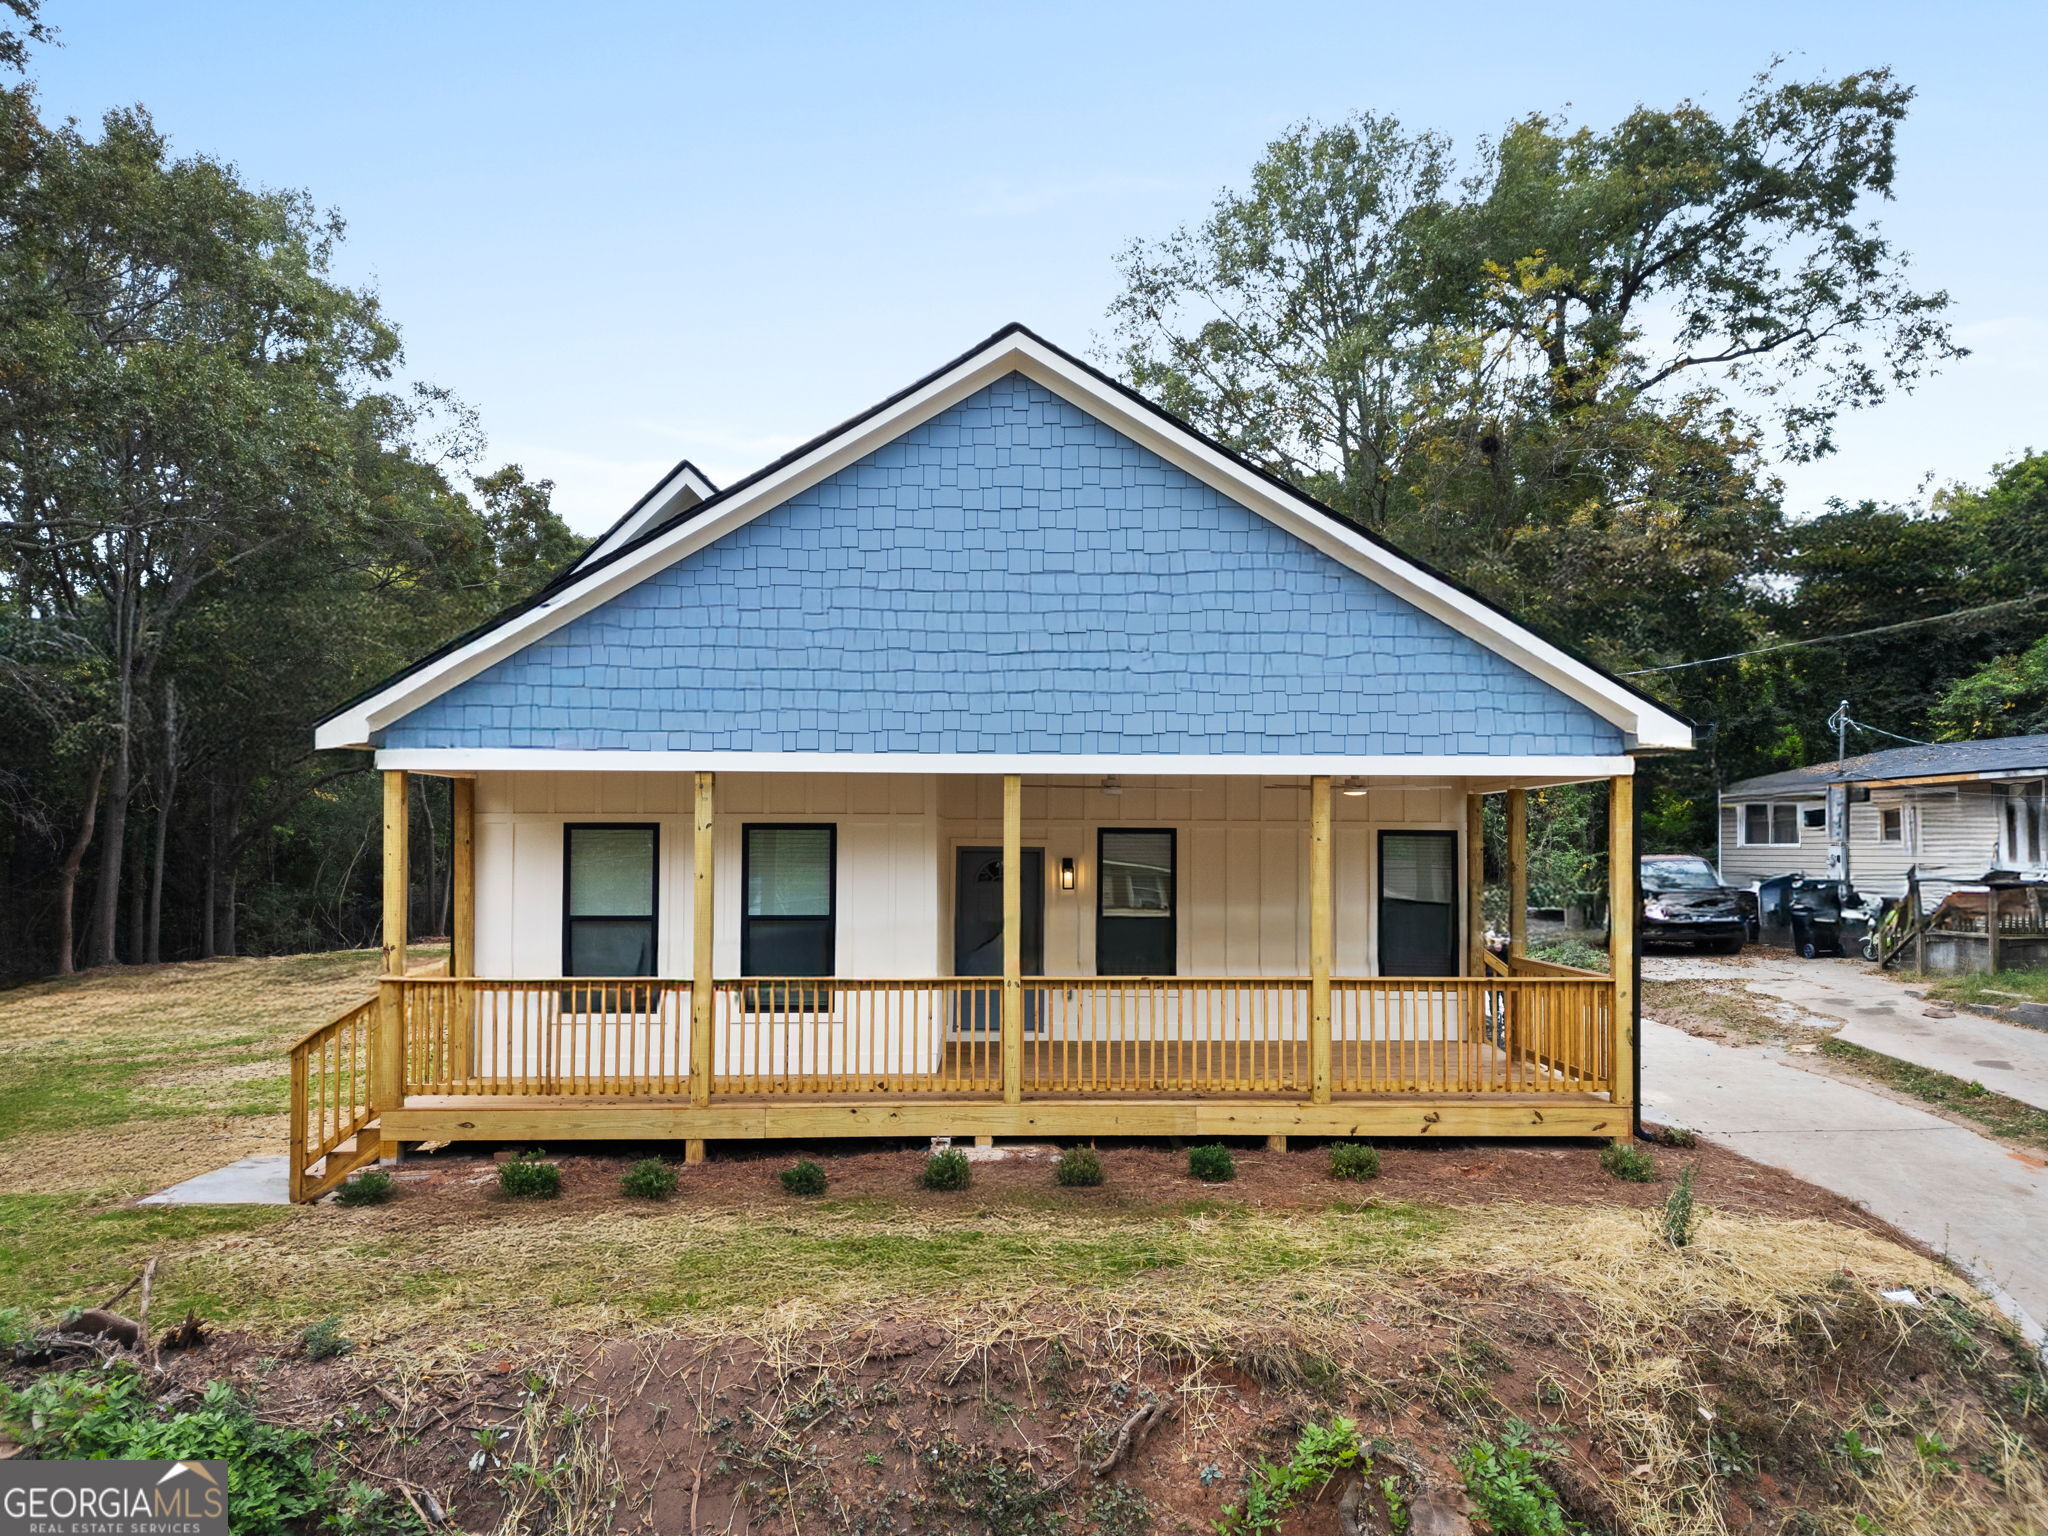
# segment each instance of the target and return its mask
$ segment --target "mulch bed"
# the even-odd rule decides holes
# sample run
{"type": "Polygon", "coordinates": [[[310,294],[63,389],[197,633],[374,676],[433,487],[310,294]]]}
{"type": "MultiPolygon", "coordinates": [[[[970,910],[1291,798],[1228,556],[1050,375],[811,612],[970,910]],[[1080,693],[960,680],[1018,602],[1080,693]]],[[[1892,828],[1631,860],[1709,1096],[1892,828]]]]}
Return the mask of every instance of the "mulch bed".
{"type": "MultiPolygon", "coordinates": [[[[972,1189],[963,1194],[925,1191],[917,1180],[928,1151],[924,1143],[715,1143],[708,1162],[678,1169],[680,1199],[724,1209],[781,1208],[801,1203],[781,1190],[776,1174],[800,1157],[814,1158],[828,1172],[831,1199],[883,1198],[908,1211],[957,1211],[964,1199],[981,1206],[1058,1204],[1078,1211],[1129,1212],[1206,1200],[1262,1210],[1306,1210],[1368,1198],[1461,1206],[1506,1202],[1659,1207],[1683,1167],[1698,1164],[1697,1189],[1703,1202],[1730,1213],[1830,1219],[1870,1230],[1925,1252],[1852,1201],[1716,1146],[1681,1149],[1638,1143],[1658,1167],[1656,1183],[1624,1183],[1600,1169],[1598,1144],[1583,1142],[1381,1141],[1382,1173],[1376,1180],[1354,1183],[1331,1178],[1326,1145],[1297,1140],[1286,1152],[1235,1146],[1236,1179],[1208,1185],[1188,1176],[1186,1151],[1165,1144],[1099,1140],[1107,1180],[1097,1188],[1060,1188],[1053,1179],[1054,1149],[1042,1143],[1012,1145],[1000,1159],[974,1161],[972,1189]]],[[[409,1154],[397,1171],[409,1217],[455,1219],[498,1201],[492,1146],[457,1144],[435,1152],[409,1154]]],[[[619,1204],[619,1176],[631,1162],[653,1155],[680,1163],[680,1148],[672,1144],[586,1144],[546,1148],[563,1173],[563,1196],[549,1207],[557,1211],[619,1204]]]]}

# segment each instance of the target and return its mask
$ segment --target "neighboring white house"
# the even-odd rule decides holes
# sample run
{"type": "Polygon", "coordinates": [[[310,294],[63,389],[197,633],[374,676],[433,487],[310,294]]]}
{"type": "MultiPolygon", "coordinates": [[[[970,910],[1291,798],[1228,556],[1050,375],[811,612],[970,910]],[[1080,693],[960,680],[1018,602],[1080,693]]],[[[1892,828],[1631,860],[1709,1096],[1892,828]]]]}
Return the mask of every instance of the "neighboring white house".
{"type": "Polygon", "coordinates": [[[1979,883],[1994,870],[2048,880],[2048,735],[1894,748],[1747,779],[1726,788],[1720,796],[1720,866],[1724,879],[1739,885],[1785,873],[1846,877],[1865,895],[1902,896],[1908,871],[1917,869],[1927,902],[1936,902],[1957,887],[1979,883]]]}

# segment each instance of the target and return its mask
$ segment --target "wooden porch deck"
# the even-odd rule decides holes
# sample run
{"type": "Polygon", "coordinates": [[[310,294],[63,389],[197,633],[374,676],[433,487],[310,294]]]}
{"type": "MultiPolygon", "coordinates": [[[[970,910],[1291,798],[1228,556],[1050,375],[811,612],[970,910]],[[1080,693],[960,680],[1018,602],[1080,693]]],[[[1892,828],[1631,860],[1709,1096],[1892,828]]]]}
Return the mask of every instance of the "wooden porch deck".
{"type": "Polygon", "coordinates": [[[1028,978],[1011,1033],[994,1029],[1001,985],[985,978],[717,980],[700,1006],[691,981],[389,977],[378,995],[308,1036],[293,1050],[293,1182],[299,1198],[312,1198],[387,1144],[457,1140],[683,1139],[694,1153],[706,1140],[875,1136],[1305,1135],[1609,1136],[1625,1133],[1626,1106],[1614,1102],[1614,993],[1609,978],[1546,965],[1533,974],[1454,978],[1332,978],[1324,1004],[1308,978],[1028,978]]]}

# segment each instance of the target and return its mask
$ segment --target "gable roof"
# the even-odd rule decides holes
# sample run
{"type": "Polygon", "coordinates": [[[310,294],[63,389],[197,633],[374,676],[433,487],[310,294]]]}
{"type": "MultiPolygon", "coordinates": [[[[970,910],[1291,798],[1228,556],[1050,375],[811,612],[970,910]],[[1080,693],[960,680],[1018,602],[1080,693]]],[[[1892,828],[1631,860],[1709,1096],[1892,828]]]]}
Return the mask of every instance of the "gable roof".
{"type": "Polygon", "coordinates": [[[716,485],[686,458],[677,464],[556,578],[568,577],[644,536],[678,521],[701,503],[718,493],[716,485]]]}
{"type": "Polygon", "coordinates": [[[721,491],[668,517],[637,516],[660,492],[651,493],[575,565],[534,596],[332,712],[317,725],[316,744],[322,748],[367,746],[376,732],[553,630],[722,538],[1012,372],[1020,374],[1188,474],[1546,683],[1616,726],[1636,749],[1682,749],[1692,745],[1689,725],[1649,696],[1529,629],[1488,601],[1215,442],[1134,391],[1014,323],[941,369],[721,491]]]}
{"type": "Polygon", "coordinates": [[[1728,786],[1723,796],[1816,793],[1835,783],[1881,783],[1952,776],[1989,778],[2030,773],[2048,773],[2048,735],[2029,736],[1899,747],[1750,778],[1728,786]]]}

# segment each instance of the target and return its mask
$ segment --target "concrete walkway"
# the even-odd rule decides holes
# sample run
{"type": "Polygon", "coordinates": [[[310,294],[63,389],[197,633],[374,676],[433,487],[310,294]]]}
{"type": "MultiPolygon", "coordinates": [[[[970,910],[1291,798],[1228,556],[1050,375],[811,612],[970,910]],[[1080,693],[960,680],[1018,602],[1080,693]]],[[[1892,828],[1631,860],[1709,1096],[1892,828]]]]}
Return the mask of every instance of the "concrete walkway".
{"type": "Polygon", "coordinates": [[[1909,994],[1908,985],[1859,960],[1760,958],[1753,952],[1737,959],[1645,957],[1644,979],[1723,979],[1743,985],[1749,992],[1787,1002],[1817,1017],[1818,1025],[1839,1025],[1838,1039],[1954,1076],[2043,1109],[2048,1109],[2048,1032],[1960,1011],[1950,1018],[1929,1018],[1925,1012],[1936,1005],[1909,994]]]}
{"type": "Polygon", "coordinates": [[[1774,1047],[1733,1047],[1702,1040],[1646,1017],[1643,1030],[1643,1101],[1646,1119],[1689,1126],[1702,1137],[1855,1200],[1879,1217],[1962,1264],[2017,1314],[2037,1345],[2048,1314],[2048,1167],[1927,1112],[1797,1066],[1774,1047]]]}
{"type": "Polygon", "coordinates": [[[290,1204],[288,1158],[285,1154],[251,1156],[142,1198],[136,1203],[150,1205],[220,1204],[290,1204]]]}

